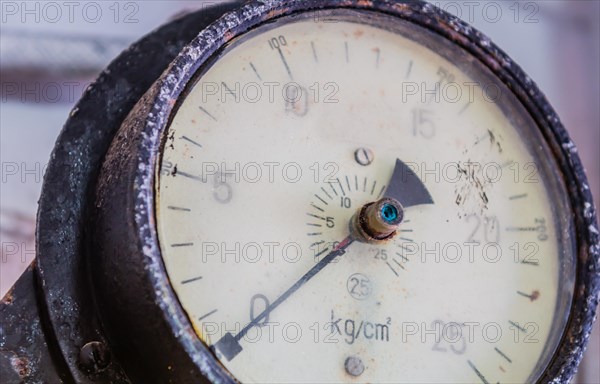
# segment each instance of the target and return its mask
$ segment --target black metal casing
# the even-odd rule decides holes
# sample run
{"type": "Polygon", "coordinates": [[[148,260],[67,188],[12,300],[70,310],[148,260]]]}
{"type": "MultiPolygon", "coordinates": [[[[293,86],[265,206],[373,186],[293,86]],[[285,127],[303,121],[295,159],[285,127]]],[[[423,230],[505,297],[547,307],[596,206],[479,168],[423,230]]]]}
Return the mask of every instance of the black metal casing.
{"type": "Polygon", "coordinates": [[[576,283],[570,319],[561,344],[540,382],[566,383],[575,372],[591,332],[600,286],[599,243],[595,209],[581,162],[568,135],[551,106],[529,77],[486,37],[463,22],[429,4],[419,1],[315,0],[251,1],[224,4],[184,16],[150,34],[116,59],[90,88],[72,112],[55,147],[45,178],[38,216],[36,265],[24,276],[10,296],[16,300],[3,300],[1,308],[3,321],[24,311],[15,305],[22,297],[29,298],[39,313],[39,326],[35,331],[24,324],[3,326],[0,338],[2,372],[14,368],[8,355],[33,360],[43,348],[46,359],[38,369],[30,369],[10,382],[48,382],[58,377],[65,382],[90,383],[147,383],[235,382],[234,378],[222,367],[196,335],[169,282],[158,246],[154,215],[155,167],[163,137],[176,101],[196,72],[231,39],[270,20],[308,10],[343,8],[372,10],[398,17],[425,28],[454,43],[479,60],[510,88],[534,119],[558,162],[569,192],[577,238],[578,258],[576,283]],[[93,340],[104,344],[110,359],[99,366],[81,363],[81,347],[93,340]],[[41,341],[22,348],[24,341],[15,339],[14,334],[37,335],[41,341]],[[27,289],[36,297],[24,294],[27,289]]]}

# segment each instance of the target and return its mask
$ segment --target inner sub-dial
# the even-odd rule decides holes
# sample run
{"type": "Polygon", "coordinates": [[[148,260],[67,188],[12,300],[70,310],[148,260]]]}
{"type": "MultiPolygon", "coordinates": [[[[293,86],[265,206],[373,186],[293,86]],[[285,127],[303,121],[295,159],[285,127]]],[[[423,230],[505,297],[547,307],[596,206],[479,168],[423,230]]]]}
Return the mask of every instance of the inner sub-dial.
{"type": "Polygon", "coordinates": [[[341,176],[323,183],[313,195],[308,209],[306,225],[310,251],[315,258],[315,262],[339,245],[340,240],[351,234],[357,241],[350,254],[360,257],[361,263],[378,263],[397,278],[408,268],[409,258],[404,255],[413,242],[412,236],[413,230],[410,226],[410,218],[401,206],[395,206],[396,199],[386,197],[389,183],[364,175],[355,174],[341,176]],[[376,239],[360,228],[369,227],[368,223],[360,224],[361,218],[380,216],[382,224],[398,222],[397,226],[392,225],[394,231],[386,232],[386,228],[377,228],[375,224],[374,232],[381,231],[376,239]]]}

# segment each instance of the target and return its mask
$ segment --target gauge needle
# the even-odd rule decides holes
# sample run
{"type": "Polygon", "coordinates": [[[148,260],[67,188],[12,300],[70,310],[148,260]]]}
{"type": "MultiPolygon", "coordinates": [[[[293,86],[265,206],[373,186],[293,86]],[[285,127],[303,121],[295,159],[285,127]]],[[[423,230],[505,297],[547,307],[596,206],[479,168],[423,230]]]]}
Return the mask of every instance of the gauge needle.
{"type": "Polygon", "coordinates": [[[404,163],[397,158],[392,177],[388,185],[384,198],[374,203],[367,204],[353,217],[351,225],[351,233],[330,252],[262,312],[248,324],[235,336],[228,332],[210,348],[219,351],[229,361],[243,350],[239,342],[250,329],[257,325],[282,303],[337,257],[344,254],[347,248],[355,241],[375,242],[388,239],[394,236],[395,230],[402,220],[404,208],[422,204],[432,204],[433,200],[425,186],[415,173],[404,163]]]}
{"type": "Polygon", "coordinates": [[[424,204],[434,204],[433,200],[429,192],[421,180],[409,166],[397,158],[393,173],[385,193],[384,196],[395,199],[401,203],[404,209],[414,206],[424,204]]]}
{"type": "Polygon", "coordinates": [[[235,357],[243,349],[239,344],[239,340],[243,338],[250,329],[258,324],[291,295],[311,279],[320,271],[337,257],[344,254],[347,247],[356,240],[352,236],[348,236],[343,240],[330,252],[313,267],[307,272],[293,285],[270,305],[259,315],[244,327],[238,334],[234,336],[227,332],[220,340],[215,343],[213,347],[219,350],[225,357],[228,361],[235,357]]]}

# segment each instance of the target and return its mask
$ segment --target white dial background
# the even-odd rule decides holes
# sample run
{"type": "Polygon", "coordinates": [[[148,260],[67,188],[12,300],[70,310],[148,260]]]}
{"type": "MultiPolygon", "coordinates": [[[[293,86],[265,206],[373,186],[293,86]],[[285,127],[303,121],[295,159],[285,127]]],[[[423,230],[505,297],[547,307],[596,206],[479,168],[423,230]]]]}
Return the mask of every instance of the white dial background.
{"type": "MultiPolygon", "coordinates": [[[[391,179],[397,158],[412,168],[430,193],[434,203],[408,207],[398,236],[384,246],[354,242],[344,255],[326,267],[268,314],[268,323],[253,327],[239,341],[241,351],[229,361],[218,352],[221,362],[241,382],[272,383],[342,382],[415,383],[526,382],[546,352],[555,346],[547,342],[554,324],[558,295],[560,267],[563,250],[553,208],[557,203],[545,186],[542,161],[526,140],[538,140],[519,124],[533,124],[518,108],[507,105],[502,111],[495,101],[510,102],[506,89],[485,82],[486,77],[453,64],[437,52],[399,34],[362,23],[313,17],[261,28],[231,45],[191,88],[174,115],[166,140],[157,188],[157,218],[162,254],[171,282],[199,337],[211,346],[228,333],[234,336],[324,257],[335,242],[348,236],[348,221],[363,204],[377,200],[391,179]],[[362,363],[364,370],[350,375],[344,364],[349,356],[362,363]],[[358,164],[356,150],[370,150],[374,159],[369,165],[358,164]]],[[[414,27],[415,38],[424,33],[414,27]]]]}

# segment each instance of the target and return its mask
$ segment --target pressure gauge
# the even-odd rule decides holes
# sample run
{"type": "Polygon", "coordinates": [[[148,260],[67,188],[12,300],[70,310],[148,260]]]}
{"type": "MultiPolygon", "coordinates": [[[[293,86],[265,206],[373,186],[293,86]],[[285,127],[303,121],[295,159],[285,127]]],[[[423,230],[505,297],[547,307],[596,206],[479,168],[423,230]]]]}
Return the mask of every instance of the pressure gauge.
{"type": "MultiPolygon", "coordinates": [[[[473,28],[424,2],[325,1],[265,1],[230,4],[211,15],[216,20],[185,46],[148,90],[137,91],[139,100],[115,101],[123,118],[109,123],[116,128],[77,136],[77,123],[67,128],[61,150],[74,168],[74,157],[100,140],[105,143],[81,192],[82,236],[78,238],[79,277],[93,305],[74,317],[93,323],[69,342],[61,340],[64,330],[55,330],[64,359],[81,382],[90,378],[126,382],[357,383],[492,383],[565,382],[573,375],[590,331],[598,299],[598,231],[590,192],[575,149],[556,115],[532,81],[501,50],[473,28]]],[[[71,204],[57,184],[60,162],[55,158],[43,197],[38,236],[41,277],[53,279],[44,268],[45,252],[56,253],[62,245],[48,242],[60,228],[48,225],[47,211],[58,224],[68,216],[56,203],[71,204]]],[[[55,314],[57,297],[46,297],[53,326],[65,313],[55,314]]],[[[102,128],[103,112],[98,112],[92,126],[102,128]]],[[[145,63],[136,63],[134,71],[143,70],[145,63]]],[[[71,119],[76,121],[82,110],[75,110],[71,119]]]]}

